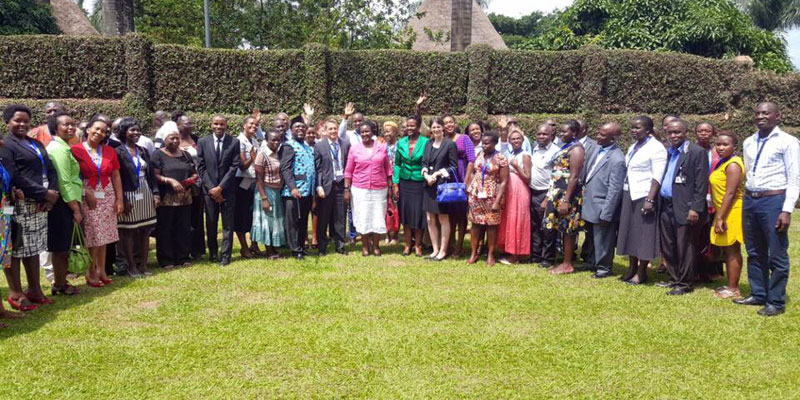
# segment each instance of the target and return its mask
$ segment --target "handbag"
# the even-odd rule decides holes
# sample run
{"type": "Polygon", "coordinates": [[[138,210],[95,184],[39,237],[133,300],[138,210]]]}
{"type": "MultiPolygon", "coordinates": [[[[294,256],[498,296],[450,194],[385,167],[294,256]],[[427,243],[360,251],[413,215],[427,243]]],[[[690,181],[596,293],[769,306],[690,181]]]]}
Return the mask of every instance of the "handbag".
{"type": "Polygon", "coordinates": [[[455,182],[442,183],[437,186],[437,203],[467,203],[466,187],[465,183],[459,182],[459,178],[456,170],[451,167],[451,175],[455,178],[455,182]]]}
{"type": "Polygon", "coordinates": [[[85,246],[83,232],[79,224],[73,224],[73,231],[68,260],[68,272],[78,275],[83,275],[89,268],[91,264],[91,258],[85,246]]]}
{"type": "Polygon", "coordinates": [[[388,199],[387,209],[386,216],[385,216],[387,232],[398,232],[400,224],[399,215],[397,207],[392,199],[388,199]]]}

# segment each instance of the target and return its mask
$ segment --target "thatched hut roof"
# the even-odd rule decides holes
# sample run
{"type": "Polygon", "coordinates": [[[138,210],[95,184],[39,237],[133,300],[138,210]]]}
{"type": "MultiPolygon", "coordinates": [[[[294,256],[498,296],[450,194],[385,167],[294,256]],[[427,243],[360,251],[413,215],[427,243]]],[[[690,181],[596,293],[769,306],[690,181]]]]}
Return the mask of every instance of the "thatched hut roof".
{"type": "Polygon", "coordinates": [[[73,0],[50,0],[52,10],[52,14],[55,19],[58,26],[64,35],[99,35],[98,31],[93,27],[88,19],[78,5],[73,0]]]}
{"type": "MultiPolygon", "coordinates": [[[[444,51],[448,53],[451,49],[450,41],[452,0],[424,0],[418,9],[418,13],[422,14],[420,18],[412,17],[408,24],[416,34],[416,40],[412,46],[412,50],[425,51],[444,51]],[[433,40],[429,35],[440,36],[438,40],[433,40]]],[[[477,2],[473,0],[472,15],[472,44],[485,44],[495,49],[508,49],[502,38],[494,28],[487,16],[477,2]]]]}

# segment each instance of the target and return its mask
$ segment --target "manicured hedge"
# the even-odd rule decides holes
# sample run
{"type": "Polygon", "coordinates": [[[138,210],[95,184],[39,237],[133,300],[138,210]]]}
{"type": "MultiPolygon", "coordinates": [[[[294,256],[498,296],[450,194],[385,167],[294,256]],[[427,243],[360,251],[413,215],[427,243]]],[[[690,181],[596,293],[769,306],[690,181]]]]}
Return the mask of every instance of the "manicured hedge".
{"type": "MultiPolygon", "coordinates": [[[[58,99],[75,118],[81,121],[88,121],[91,116],[96,113],[103,113],[113,117],[119,116],[128,115],[120,100],[89,100],[67,99],[58,99]]],[[[45,123],[44,106],[50,100],[40,99],[26,99],[0,98],[0,111],[10,104],[23,104],[30,108],[32,112],[32,126],[37,126],[45,123]]],[[[1,124],[3,133],[5,131],[5,124],[1,124]]]]}
{"type": "Polygon", "coordinates": [[[126,80],[125,69],[120,66],[125,62],[123,42],[119,39],[96,37],[77,37],[42,35],[27,35],[23,36],[0,36],[0,97],[27,98],[65,98],[120,99],[126,91],[126,80]]]}
{"type": "Polygon", "coordinates": [[[154,47],[153,62],[153,106],[157,109],[175,109],[242,113],[251,111],[254,106],[267,110],[282,110],[299,112],[306,97],[305,88],[304,52],[295,50],[257,51],[227,50],[216,49],[210,50],[171,45],[158,45],[154,47]]]}
{"type": "Polygon", "coordinates": [[[374,50],[370,51],[332,51],[329,56],[329,91],[330,107],[333,113],[340,113],[346,103],[350,101],[355,103],[359,111],[369,114],[407,114],[413,112],[415,101],[424,90],[429,94],[428,109],[442,112],[463,113],[467,102],[467,90],[469,71],[469,64],[465,53],[452,53],[418,52],[398,50],[374,50]]]}

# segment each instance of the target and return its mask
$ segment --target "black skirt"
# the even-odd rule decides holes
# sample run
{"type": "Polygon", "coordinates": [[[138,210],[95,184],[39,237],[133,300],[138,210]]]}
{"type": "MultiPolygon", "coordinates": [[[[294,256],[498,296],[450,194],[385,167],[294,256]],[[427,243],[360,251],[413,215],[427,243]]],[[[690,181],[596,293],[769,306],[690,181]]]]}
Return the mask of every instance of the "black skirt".
{"type": "Polygon", "coordinates": [[[248,189],[237,187],[237,191],[235,200],[234,217],[234,232],[241,233],[250,232],[252,227],[253,218],[254,188],[248,189]]]}
{"type": "Polygon", "coordinates": [[[60,197],[52,209],[48,214],[48,238],[47,249],[51,252],[66,252],[70,250],[73,228],[73,214],[65,202],[60,197]]]}
{"type": "Polygon", "coordinates": [[[623,192],[623,197],[619,229],[617,248],[618,255],[626,255],[638,258],[640,260],[652,261],[660,256],[660,245],[658,225],[658,210],[654,207],[654,211],[644,216],[641,211],[645,201],[645,197],[632,202],[629,192],[623,192]]]}
{"type": "Polygon", "coordinates": [[[426,216],[423,208],[424,188],[426,184],[424,181],[414,181],[401,179],[399,182],[399,196],[398,209],[401,222],[405,229],[423,230],[427,228],[426,216]]]}

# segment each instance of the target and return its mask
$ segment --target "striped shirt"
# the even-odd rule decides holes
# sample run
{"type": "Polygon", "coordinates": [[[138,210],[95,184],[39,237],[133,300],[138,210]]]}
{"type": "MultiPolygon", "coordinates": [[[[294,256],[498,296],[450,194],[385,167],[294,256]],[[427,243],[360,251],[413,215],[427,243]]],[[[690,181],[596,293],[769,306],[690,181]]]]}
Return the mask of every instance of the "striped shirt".
{"type": "Polygon", "coordinates": [[[781,211],[791,213],[800,195],[800,144],[796,138],[782,131],[779,127],[775,127],[771,133],[762,140],[757,133],[747,138],[743,145],[743,155],[746,171],[746,190],[753,192],[759,192],[777,190],[786,190],[785,200],[781,211]]]}

